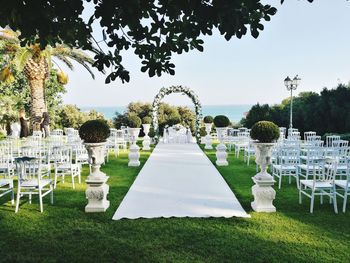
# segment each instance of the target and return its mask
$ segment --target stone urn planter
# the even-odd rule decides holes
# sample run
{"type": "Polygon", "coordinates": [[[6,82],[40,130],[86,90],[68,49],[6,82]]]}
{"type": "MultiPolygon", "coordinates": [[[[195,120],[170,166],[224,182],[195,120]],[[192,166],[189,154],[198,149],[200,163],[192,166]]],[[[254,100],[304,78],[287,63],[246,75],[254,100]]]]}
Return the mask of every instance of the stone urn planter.
{"type": "Polygon", "coordinates": [[[128,128],[128,133],[129,133],[132,144],[130,146],[130,151],[128,157],[129,157],[129,161],[128,166],[139,166],[140,164],[139,158],[140,156],[139,150],[140,148],[136,143],[140,132],[140,128],[128,128]]]}
{"type": "Polygon", "coordinates": [[[228,165],[227,158],[227,154],[226,149],[227,149],[224,143],[225,137],[227,133],[227,127],[228,127],[230,123],[229,119],[225,116],[223,115],[219,115],[215,117],[213,121],[216,127],[217,135],[219,142],[218,146],[216,148],[216,155],[217,159],[216,161],[216,165],[221,166],[226,166],[228,165]]]}
{"type": "Polygon", "coordinates": [[[107,199],[107,195],[109,191],[109,187],[106,183],[109,177],[99,169],[104,162],[105,154],[106,141],[110,134],[109,126],[104,121],[100,120],[91,120],[84,123],[79,130],[80,137],[84,140],[84,144],[87,150],[89,158],[89,163],[91,167],[91,171],[89,175],[86,180],[88,187],[86,191],[86,198],[88,199],[88,203],[85,208],[85,212],[104,212],[109,208],[110,203],[107,199]]]}
{"type": "Polygon", "coordinates": [[[106,183],[109,177],[104,173],[100,171],[101,164],[104,164],[106,142],[101,143],[84,143],[88,153],[89,157],[89,165],[91,165],[91,172],[86,180],[88,187],[86,191],[86,196],[88,200],[88,204],[85,208],[85,212],[105,212],[111,203],[107,199],[107,195],[109,192],[109,187],[106,183]]]}
{"type": "Polygon", "coordinates": [[[274,185],[275,181],[271,175],[267,171],[268,167],[271,162],[272,151],[275,144],[274,142],[278,139],[280,134],[278,126],[271,122],[267,121],[260,121],[253,125],[251,132],[251,138],[258,141],[257,143],[254,143],[255,151],[256,162],[260,167],[260,171],[252,179],[255,184],[252,188],[252,193],[254,197],[254,201],[251,204],[252,209],[257,212],[274,212],[277,210],[273,204],[273,200],[275,199],[276,193],[272,186],[274,185]]]}
{"type": "Polygon", "coordinates": [[[148,137],[148,132],[149,134],[151,124],[143,124],[142,127],[143,125],[143,130],[145,134],[144,139],[143,137],[142,147],[143,145],[142,149],[147,151],[150,150],[150,146],[151,140],[149,136],[148,137]]]}
{"type": "Polygon", "coordinates": [[[224,143],[224,136],[227,130],[227,128],[216,128],[218,140],[219,140],[219,143],[216,148],[216,155],[217,159],[216,161],[216,165],[221,166],[226,166],[228,165],[227,158],[227,154],[226,150],[227,148],[224,143]]]}
{"type": "Polygon", "coordinates": [[[276,193],[272,186],[274,185],[275,181],[271,175],[267,171],[268,167],[271,163],[272,150],[275,144],[276,143],[254,143],[255,150],[256,162],[260,168],[260,172],[255,175],[252,179],[255,184],[252,188],[252,193],[254,197],[254,200],[251,205],[254,211],[261,212],[275,212],[276,210],[273,204],[273,199],[274,201],[276,193]]]}
{"type": "Polygon", "coordinates": [[[212,141],[210,133],[212,128],[212,123],[205,123],[206,136],[205,137],[205,149],[213,149],[212,145],[212,141]]]}

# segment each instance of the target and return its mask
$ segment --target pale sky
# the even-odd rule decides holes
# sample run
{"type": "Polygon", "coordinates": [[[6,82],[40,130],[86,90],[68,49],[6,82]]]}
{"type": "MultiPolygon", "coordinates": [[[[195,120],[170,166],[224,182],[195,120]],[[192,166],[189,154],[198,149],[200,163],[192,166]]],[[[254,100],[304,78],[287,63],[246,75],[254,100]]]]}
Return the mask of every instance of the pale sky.
{"type": "MultiPolygon", "coordinates": [[[[150,78],[140,71],[140,60],[134,55],[129,53],[123,58],[125,67],[129,70],[131,79],[129,83],[123,84],[118,80],[108,85],[104,84],[105,76],[96,71],[96,80],[91,79],[88,73],[77,64],[73,72],[67,71],[70,80],[67,86],[68,93],[64,95],[64,102],[68,104],[75,104],[79,106],[122,106],[134,101],[152,102],[160,88],[175,85],[183,85],[195,90],[203,105],[236,104],[277,103],[289,95],[283,83],[284,78],[288,75],[293,78],[297,73],[301,78],[301,83],[297,91],[321,91],[323,87],[333,88],[340,82],[347,83],[350,79],[350,2],[343,0],[316,0],[311,4],[304,0],[288,0],[281,6],[279,0],[266,1],[278,8],[278,12],[270,22],[265,22],[265,28],[257,39],[247,35],[241,39],[233,39],[228,42],[217,33],[213,36],[204,38],[204,52],[194,51],[173,57],[176,72],[175,76],[167,75],[150,78]]],[[[164,101],[176,104],[191,104],[190,100],[184,96],[172,94],[164,101]]]]}

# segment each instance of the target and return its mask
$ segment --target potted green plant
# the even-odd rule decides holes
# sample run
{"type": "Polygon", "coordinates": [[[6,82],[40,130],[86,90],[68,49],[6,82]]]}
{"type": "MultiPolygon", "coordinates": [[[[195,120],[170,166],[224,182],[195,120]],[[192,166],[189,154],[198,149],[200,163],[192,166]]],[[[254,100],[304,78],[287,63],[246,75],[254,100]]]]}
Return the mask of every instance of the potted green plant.
{"type": "Polygon", "coordinates": [[[89,120],[82,125],[79,130],[79,134],[81,138],[84,142],[86,148],[88,152],[89,159],[89,163],[91,166],[91,171],[86,181],[88,185],[86,192],[86,196],[88,200],[88,203],[84,210],[87,212],[104,212],[109,206],[109,202],[107,199],[107,195],[109,190],[109,186],[106,183],[109,177],[104,173],[100,171],[101,164],[104,162],[106,141],[110,134],[110,130],[108,124],[103,120],[89,120]]]}
{"type": "Polygon", "coordinates": [[[219,115],[215,117],[213,121],[215,126],[216,126],[217,135],[219,142],[218,146],[216,148],[216,158],[217,156],[216,164],[219,166],[226,166],[228,165],[227,158],[226,147],[224,143],[225,135],[227,131],[227,127],[229,126],[230,122],[228,118],[223,115],[219,115]]]}
{"type": "Polygon", "coordinates": [[[254,210],[258,212],[275,212],[276,210],[272,203],[275,197],[276,192],[272,187],[275,181],[271,175],[267,171],[268,166],[271,162],[272,150],[274,146],[280,135],[279,128],[277,125],[272,122],[268,121],[259,121],[252,126],[251,130],[250,135],[252,139],[257,140],[254,144],[255,148],[256,163],[260,166],[260,172],[256,174],[253,178],[255,184],[252,188],[252,192],[254,196],[254,201],[251,205],[254,210]]]}
{"type": "Polygon", "coordinates": [[[143,145],[142,149],[145,150],[150,150],[150,138],[148,134],[150,129],[152,120],[151,117],[147,116],[145,116],[142,120],[143,132],[144,130],[145,135],[143,139],[143,141],[142,145],[143,145]]]}
{"type": "Polygon", "coordinates": [[[139,166],[140,164],[139,158],[140,156],[139,151],[139,147],[136,143],[140,132],[140,128],[142,123],[141,119],[135,114],[130,114],[128,117],[128,121],[127,123],[128,127],[128,131],[132,144],[130,145],[129,160],[128,166],[139,166]]]}

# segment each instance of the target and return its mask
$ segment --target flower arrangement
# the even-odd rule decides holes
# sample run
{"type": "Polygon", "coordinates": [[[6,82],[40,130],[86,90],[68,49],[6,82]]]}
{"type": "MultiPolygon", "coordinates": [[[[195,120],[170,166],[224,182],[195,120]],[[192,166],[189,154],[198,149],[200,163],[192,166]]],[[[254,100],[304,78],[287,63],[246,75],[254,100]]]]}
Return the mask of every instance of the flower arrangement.
{"type": "Polygon", "coordinates": [[[156,138],[160,137],[159,136],[158,123],[158,112],[159,106],[162,100],[165,96],[170,94],[173,93],[181,93],[190,97],[193,103],[194,103],[196,116],[195,127],[196,131],[195,132],[197,139],[197,141],[199,141],[200,135],[200,128],[202,116],[202,107],[198,97],[192,90],[186,87],[180,86],[172,86],[167,88],[163,87],[155,97],[152,106],[153,107],[152,118],[153,127],[156,134],[156,138]]]}
{"type": "Polygon", "coordinates": [[[259,121],[252,126],[251,133],[251,138],[260,142],[258,143],[271,143],[276,142],[280,135],[279,128],[275,123],[268,121],[259,121]]]}

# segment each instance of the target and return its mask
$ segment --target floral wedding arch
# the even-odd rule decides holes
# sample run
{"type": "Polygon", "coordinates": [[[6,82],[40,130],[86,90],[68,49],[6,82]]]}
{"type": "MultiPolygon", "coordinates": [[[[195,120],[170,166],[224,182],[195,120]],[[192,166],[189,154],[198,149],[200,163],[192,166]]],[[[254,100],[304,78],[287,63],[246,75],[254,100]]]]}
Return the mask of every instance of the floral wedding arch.
{"type": "Polygon", "coordinates": [[[196,116],[195,127],[195,134],[198,142],[200,138],[200,128],[202,116],[202,109],[201,104],[197,95],[190,89],[186,87],[180,86],[172,86],[167,88],[163,87],[155,97],[152,106],[153,110],[152,115],[153,126],[157,139],[159,136],[159,130],[158,121],[159,107],[162,100],[165,96],[174,93],[182,93],[183,95],[187,95],[192,101],[194,103],[196,116]]]}

